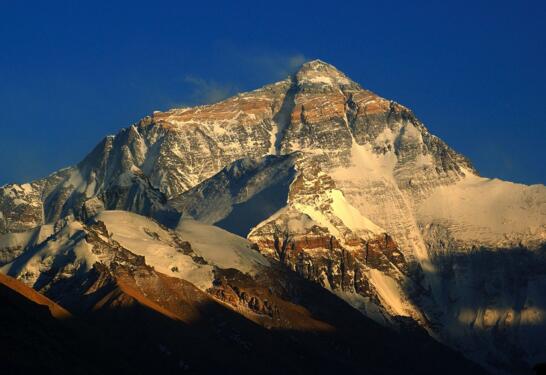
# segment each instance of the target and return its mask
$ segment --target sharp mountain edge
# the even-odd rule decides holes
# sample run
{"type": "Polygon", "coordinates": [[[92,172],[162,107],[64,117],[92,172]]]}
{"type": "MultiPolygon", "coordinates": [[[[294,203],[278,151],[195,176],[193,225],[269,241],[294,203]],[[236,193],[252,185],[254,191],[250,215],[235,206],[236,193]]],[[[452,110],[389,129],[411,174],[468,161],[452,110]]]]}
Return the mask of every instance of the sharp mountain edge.
{"type": "MultiPolygon", "coordinates": [[[[193,219],[212,224],[249,239],[254,245],[232,245],[280,263],[345,300],[367,317],[396,330],[423,329],[435,339],[455,349],[495,373],[525,373],[535,363],[546,359],[546,186],[529,186],[481,177],[468,160],[429,132],[408,108],[364,89],[332,66],[317,59],[303,65],[297,73],[280,82],[211,105],[157,112],[103,140],[80,164],[56,172],[45,178],[25,184],[10,184],[0,188],[0,260],[2,271],[39,290],[52,288],[51,275],[63,274],[69,279],[92,271],[94,263],[111,265],[111,261],[99,257],[80,262],[74,256],[54,262],[60,249],[78,253],[74,243],[56,246],[39,256],[64,228],[99,220],[113,210],[126,210],[152,218],[185,239],[179,223],[193,219]]],[[[159,273],[190,282],[203,292],[210,293],[213,270],[186,262],[171,264],[173,258],[150,249],[139,251],[127,245],[129,251],[144,257],[159,273]]],[[[243,261],[228,266],[250,275],[243,261]]],[[[64,298],[62,293],[53,293],[56,303],[64,298]]]]}

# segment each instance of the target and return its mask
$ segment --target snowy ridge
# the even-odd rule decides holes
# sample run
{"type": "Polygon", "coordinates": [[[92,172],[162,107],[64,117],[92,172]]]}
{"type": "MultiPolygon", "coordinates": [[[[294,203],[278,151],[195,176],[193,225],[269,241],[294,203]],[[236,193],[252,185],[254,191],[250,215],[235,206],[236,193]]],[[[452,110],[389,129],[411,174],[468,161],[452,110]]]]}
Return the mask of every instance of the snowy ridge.
{"type": "Polygon", "coordinates": [[[155,222],[145,217],[123,211],[104,211],[96,216],[96,220],[102,221],[111,234],[111,238],[136,255],[144,256],[145,262],[164,274],[189,281],[200,289],[205,290],[212,286],[213,274],[212,266],[195,263],[191,257],[181,252],[173,242],[172,234],[166,229],[162,228],[155,222]]]}
{"type": "Polygon", "coordinates": [[[102,211],[92,221],[103,223],[107,232],[103,233],[74,219],[70,219],[57,223],[57,228],[50,237],[41,244],[32,246],[20,256],[0,268],[0,272],[20,279],[28,285],[38,290],[42,289],[50,275],[57,281],[64,278],[79,277],[89,272],[96,262],[108,267],[116,258],[116,254],[109,247],[115,248],[117,243],[135,255],[144,257],[144,262],[161,273],[188,281],[204,291],[211,287],[214,278],[213,271],[215,267],[224,268],[232,268],[251,274],[259,272],[261,267],[269,266],[268,260],[251,248],[251,243],[247,240],[218,228],[189,220],[183,220],[176,231],[169,230],[150,219],[136,214],[124,211],[102,211]],[[190,241],[187,246],[184,241],[190,241]]]}
{"type": "Polygon", "coordinates": [[[56,232],[54,237],[36,247],[31,248],[13,261],[1,267],[0,272],[20,279],[28,285],[39,290],[42,286],[43,279],[42,273],[53,273],[56,278],[68,277],[69,275],[82,274],[88,272],[99,259],[96,254],[91,251],[92,247],[85,241],[85,234],[81,223],[68,219],[61,224],[62,228],[56,232]]]}
{"type": "Polygon", "coordinates": [[[192,220],[181,220],[176,229],[181,236],[192,244],[192,247],[197,254],[207,260],[211,265],[223,268],[233,268],[254,275],[260,271],[260,267],[265,267],[269,266],[269,261],[261,254],[252,248],[252,242],[219,228],[192,220]]]}

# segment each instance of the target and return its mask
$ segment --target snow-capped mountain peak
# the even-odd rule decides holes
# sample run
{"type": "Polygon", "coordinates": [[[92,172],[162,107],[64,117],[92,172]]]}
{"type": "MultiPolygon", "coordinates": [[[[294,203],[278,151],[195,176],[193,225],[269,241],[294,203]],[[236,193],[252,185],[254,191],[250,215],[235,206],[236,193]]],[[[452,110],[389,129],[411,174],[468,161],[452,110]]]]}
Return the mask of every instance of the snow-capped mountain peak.
{"type": "Polygon", "coordinates": [[[383,324],[396,325],[400,316],[418,323],[433,336],[485,363],[480,347],[489,344],[498,369],[516,352],[495,345],[501,334],[518,350],[518,360],[526,361],[546,354],[533,348],[535,333],[526,341],[519,338],[524,322],[533,321],[536,333],[546,330],[545,268],[518,269],[529,264],[542,264],[546,232],[546,187],[522,185],[480,177],[470,162],[427,129],[408,108],[364,89],[333,66],[317,59],[304,64],[293,77],[208,105],[156,112],[101,142],[81,163],[30,183],[0,187],[0,233],[8,233],[0,242],[3,262],[7,264],[43,239],[36,228],[71,215],[85,221],[105,210],[125,210],[151,217],[174,229],[181,219],[197,219],[247,237],[262,253],[337,294],[368,316],[383,324]],[[485,262],[494,276],[494,282],[482,276],[485,262]],[[511,264],[515,248],[525,262],[511,264]],[[513,290],[502,286],[519,275],[513,290]],[[32,229],[36,235],[18,234],[32,229]],[[501,330],[486,330],[493,325],[501,330]]]}
{"type": "Polygon", "coordinates": [[[340,86],[356,86],[356,84],[352,81],[343,73],[333,66],[327,63],[317,59],[304,63],[295,75],[297,81],[299,85],[310,84],[333,86],[339,87],[340,86]]]}

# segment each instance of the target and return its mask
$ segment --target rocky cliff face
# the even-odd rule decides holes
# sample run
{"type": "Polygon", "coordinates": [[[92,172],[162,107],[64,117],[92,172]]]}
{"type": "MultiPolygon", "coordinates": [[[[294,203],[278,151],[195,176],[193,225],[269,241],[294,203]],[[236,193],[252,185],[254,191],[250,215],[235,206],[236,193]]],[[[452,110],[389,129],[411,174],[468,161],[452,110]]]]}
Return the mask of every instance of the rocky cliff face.
{"type": "Polygon", "coordinates": [[[436,338],[467,349],[467,354],[499,370],[514,347],[521,352],[522,363],[546,355],[534,351],[530,342],[514,339],[527,323],[522,306],[535,311],[532,326],[546,326],[543,306],[546,296],[540,292],[544,274],[539,272],[520,284],[515,297],[502,300],[514,318],[488,313],[488,327],[504,323],[512,348],[496,345],[503,337],[497,329],[483,329],[471,322],[471,333],[459,342],[454,331],[468,323],[468,305],[477,306],[477,300],[485,301],[473,322],[488,311],[497,309],[501,293],[497,287],[494,299],[488,298],[489,288],[475,290],[473,284],[457,282],[478,277],[464,265],[478,253],[502,249],[490,272],[509,277],[510,249],[523,249],[535,258],[546,241],[546,187],[526,186],[480,177],[468,160],[429,132],[408,108],[368,91],[328,64],[318,60],[304,64],[298,72],[287,79],[212,105],[157,112],[113,136],[106,137],[81,163],[29,184],[0,187],[0,231],[13,237],[3,245],[5,263],[15,257],[13,235],[70,215],[86,220],[104,209],[127,210],[150,216],[173,228],[180,218],[192,217],[248,237],[265,254],[279,260],[307,278],[336,293],[369,316],[384,324],[415,321],[436,338]],[[459,305],[452,303],[454,290],[474,295],[473,300],[459,305]],[[483,356],[483,339],[492,346],[483,356]]]}

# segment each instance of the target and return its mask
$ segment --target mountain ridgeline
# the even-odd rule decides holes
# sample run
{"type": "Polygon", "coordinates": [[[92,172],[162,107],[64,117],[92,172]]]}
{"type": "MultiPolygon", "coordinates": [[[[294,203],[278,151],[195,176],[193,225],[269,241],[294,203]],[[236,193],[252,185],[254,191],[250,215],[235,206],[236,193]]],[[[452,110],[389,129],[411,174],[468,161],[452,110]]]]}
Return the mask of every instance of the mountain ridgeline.
{"type": "MultiPolygon", "coordinates": [[[[204,331],[199,346],[226,341],[224,356],[234,358],[250,350],[263,360],[271,344],[284,359],[273,368],[305,373],[298,356],[320,363],[314,371],[367,370],[371,373],[396,373],[407,364],[417,373],[485,371],[502,374],[530,372],[533,365],[546,359],[546,186],[529,186],[481,177],[469,161],[427,130],[409,109],[366,90],[331,65],[315,59],[284,80],[210,105],[156,112],[112,136],[107,136],[78,164],[25,184],[9,184],[0,188],[0,271],[20,280],[78,316],[87,317],[96,326],[114,324],[121,305],[126,312],[139,306],[134,323],[141,323],[150,315],[167,332],[171,321],[182,321],[176,332],[193,337],[204,331]],[[411,355],[429,350],[438,352],[438,360],[418,361],[411,355]],[[392,365],[388,353],[400,360],[401,368],[392,365]],[[194,315],[184,315],[178,304],[184,304],[194,315]],[[224,318],[230,327],[214,325],[224,318]],[[372,350],[371,337],[381,343],[372,350]],[[357,359],[365,351],[368,361],[357,359]],[[276,332],[266,340],[264,332],[276,332]]],[[[169,338],[170,347],[156,354],[174,359],[166,365],[193,371],[207,371],[225,359],[216,354],[210,368],[201,363],[200,347],[194,347],[196,362],[175,357],[187,349],[169,338]]],[[[238,371],[256,370],[258,359],[244,368],[229,362],[238,371]]],[[[150,342],[161,342],[162,335],[150,332],[150,342]]]]}

